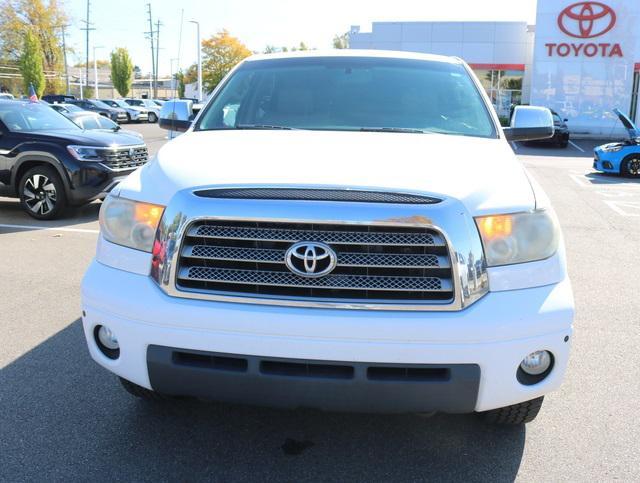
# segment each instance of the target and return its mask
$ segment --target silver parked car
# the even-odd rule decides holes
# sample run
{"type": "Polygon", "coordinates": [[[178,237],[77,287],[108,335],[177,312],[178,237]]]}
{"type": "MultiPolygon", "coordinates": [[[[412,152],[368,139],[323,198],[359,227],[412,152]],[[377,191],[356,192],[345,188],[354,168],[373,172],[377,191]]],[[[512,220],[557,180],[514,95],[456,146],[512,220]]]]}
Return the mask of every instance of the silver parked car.
{"type": "Polygon", "coordinates": [[[121,108],[125,110],[127,114],[127,122],[145,122],[149,121],[149,110],[142,106],[136,106],[128,104],[122,99],[102,99],[102,102],[112,107],[117,108],[121,108]]]}
{"type": "Polygon", "coordinates": [[[160,108],[155,102],[149,99],[125,99],[124,102],[130,106],[146,108],[149,112],[148,115],[148,121],[152,123],[157,122],[159,118],[160,108]]]}

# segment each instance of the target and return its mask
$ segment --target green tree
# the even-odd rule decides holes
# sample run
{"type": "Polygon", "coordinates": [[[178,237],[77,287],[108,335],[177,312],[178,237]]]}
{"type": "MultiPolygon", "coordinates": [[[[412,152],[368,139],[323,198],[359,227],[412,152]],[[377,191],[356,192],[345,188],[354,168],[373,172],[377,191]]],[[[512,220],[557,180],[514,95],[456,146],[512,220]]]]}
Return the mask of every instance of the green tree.
{"type": "Polygon", "coordinates": [[[25,33],[22,51],[22,55],[20,59],[20,71],[22,75],[25,94],[29,92],[29,87],[32,83],[39,98],[45,90],[45,77],[43,67],[43,55],[41,46],[38,38],[29,30],[25,33]]]}
{"type": "Polygon", "coordinates": [[[253,53],[236,37],[231,36],[227,30],[224,30],[202,42],[203,62],[203,87],[206,92],[211,92],[228,72],[239,62],[253,53]]]}
{"type": "Polygon", "coordinates": [[[179,98],[181,98],[185,96],[185,75],[181,70],[175,74],[175,78],[177,81],[177,94],[179,98]]]}
{"type": "Polygon", "coordinates": [[[0,0],[0,59],[8,61],[18,61],[22,58],[23,50],[23,40],[26,32],[30,30],[40,43],[43,60],[43,68],[47,75],[45,93],[58,93],[62,91],[64,84],[64,54],[62,48],[62,28],[70,22],[59,0],[0,0]]]}
{"type": "Polygon", "coordinates": [[[115,88],[122,97],[126,97],[131,90],[134,67],[128,52],[127,48],[116,48],[111,54],[111,79],[115,88]]]}
{"type": "Polygon", "coordinates": [[[333,39],[333,47],[336,49],[348,49],[349,47],[349,37],[348,33],[345,33],[341,35],[335,35],[333,39]]]}

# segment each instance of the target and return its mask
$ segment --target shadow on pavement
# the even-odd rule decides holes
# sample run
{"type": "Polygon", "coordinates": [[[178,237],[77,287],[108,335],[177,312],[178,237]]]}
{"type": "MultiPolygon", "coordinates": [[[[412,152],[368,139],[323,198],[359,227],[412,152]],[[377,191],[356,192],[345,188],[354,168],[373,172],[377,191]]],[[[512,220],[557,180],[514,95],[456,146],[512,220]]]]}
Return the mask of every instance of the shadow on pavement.
{"type": "Polygon", "coordinates": [[[31,217],[25,213],[17,199],[3,198],[0,201],[0,234],[21,231],[28,231],[30,228],[21,228],[1,225],[15,225],[23,227],[62,228],[85,229],[96,230],[98,226],[81,226],[97,221],[101,203],[95,202],[81,206],[68,208],[60,219],[48,221],[38,220],[31,217]]]}
{"type": "Polygon", "coordinates": [[[381,481],[398,480],[513,481],[518,471],[525,443],[525,427],[496,427],[485,425],[471,415],[457,416],[439,415],[426,419],[416,416],[393,416],[322,413],[309,410],[285,411],[190,401],[171,401],[152,404],[135,399],[124,392],[114,376],[96,365],[87,354],[80,320],[76,320],[68,327],[0,370],[0,428],[0,479],[7,481],[40,480],[93,480],[266,481],[381,481]]]}
{"type": "Polygon", "coordinates": [[[592,172],[584,175],[585,182],[595,186],[600,185],[618,185],[623,187],[634,186],[640,186],[640,179],[626,178],[615,174],[592,172]]]}

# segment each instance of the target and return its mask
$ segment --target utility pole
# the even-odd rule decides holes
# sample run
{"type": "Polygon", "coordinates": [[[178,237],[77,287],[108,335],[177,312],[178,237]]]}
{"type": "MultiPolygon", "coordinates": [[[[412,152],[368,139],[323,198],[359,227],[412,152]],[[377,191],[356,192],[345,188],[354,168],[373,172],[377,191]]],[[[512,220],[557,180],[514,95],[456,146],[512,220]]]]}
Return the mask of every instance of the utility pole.
{"type": "Polygon", "coordinates": [[[155,61],[156,61],[154,41],[154,31],[151,10],[151,5],[149,2],[147,5],[148,10],[149,32],[146,32],[149,36],[151,48],[152,71],[150,78],[150,94],[152,95],[151,89],[153,88],[152,80],[151,79],[155,78],[156,68],[155,61]]]}
{"type": "Polygon", "coordinates": [[[156,60],[155,62],[156,68],[155,87],[153,95],[153,99],[158,97],[158,89],[159,67],[159,49],[160,51],[159,36],[161,23],[160,20],[157,20],[156,25],[156,60]]]}
{"type": "Polygon", "coordinates": [[[66,94],[69,95],[70,93],[70,82],[68,70],[67,56],[66,43],[66,33],[65,29],[70,25],[59,25],[58,27],[61,29],[62,37],[63,58],[64,64],[64,68],[66,84],[66,94]]]}
{"type": "Polygon", "coordinates": [[[99,99],[99,92],[98,73],[97,66],[96,49],[101,48],[103,48],[103,46],[95,46],[94,44],[93,49],[94,71],[94,91],[95,89],[94,95],[96,99],[99,99]]]}
{"type": "Polygon", "coordinates": [[[87,0],[86,15],[86,20],[81,21],[85,23],[85,27],[80,30],[85,30],[86,40],[86,49],[85,70],[85,79],[89,79],[89,31],[96,29],[91,27],[90,18],[90,10],[91,0],[87,0]]]}
{"type": "Polygon", "coordinates": [[[188,22],[196,24],[197,30],[197,67],[198,97],[198,101],[201,102],[203,101],[202,70],[201,51],[200,25],[199,21],[191,20],[188,22]]]}

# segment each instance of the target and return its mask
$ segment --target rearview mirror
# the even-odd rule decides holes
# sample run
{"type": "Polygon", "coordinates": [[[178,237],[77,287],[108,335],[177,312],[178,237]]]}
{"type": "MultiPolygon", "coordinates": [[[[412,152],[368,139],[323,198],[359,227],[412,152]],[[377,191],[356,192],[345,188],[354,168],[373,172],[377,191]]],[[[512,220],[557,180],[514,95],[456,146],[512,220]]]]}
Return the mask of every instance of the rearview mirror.
{"type": "Polygon", "coordinates": [[[178,99],[165,102],[161,109],[159,117],[159,127],[170,131],[183,132],[187,131],[190,127],[194,116],[193,109],[193,103],[189,100],[176,100],[178,99]]]}
{"type": "Polygon", "coordinates": [[[510,127],[502,129],[508,141],[528,141],[552,138],[554,134],[554,127],[553,118],[551,112],[548,108],[535,106],[516,106],[511,119],[510,127]]]}

